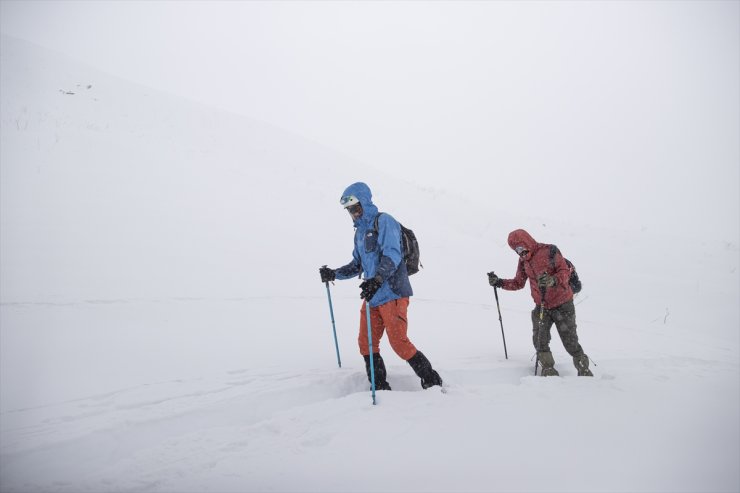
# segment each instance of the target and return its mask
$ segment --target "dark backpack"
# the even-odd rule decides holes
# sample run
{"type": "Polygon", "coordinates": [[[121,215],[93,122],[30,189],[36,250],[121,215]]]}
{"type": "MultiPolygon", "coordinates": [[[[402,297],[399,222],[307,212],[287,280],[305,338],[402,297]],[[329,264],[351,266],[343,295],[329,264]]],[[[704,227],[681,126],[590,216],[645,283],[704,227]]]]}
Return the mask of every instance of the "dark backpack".
{"type": "MultiPolygon", "coordinates": [[[[401,243],[403,259],[406,266],[408,275],[412,275],[419,272],[419,268],[424,266],[420,262],[420,253],[417,239],[413,231],[405,227],[399,223],[401,230],[401,243]]],[[[378,222],[379,218],[382,213],[378,213],[375,220],[374,225],[376,233],[378,232],[378,222]]]]}
{"type": "MultiPolygon", "coordinates": [[[[574,294],[579,293],[582,289],[582,285],[575,267],[572,262],[564,257],[563,258],[570,271],[569,284],[574,294]]],[[[559,250],[556,245],[550,245],[549,256],[550,264],[551,268],[555,269],[555,257],[556,253],[562,254],[559,250]]]]}

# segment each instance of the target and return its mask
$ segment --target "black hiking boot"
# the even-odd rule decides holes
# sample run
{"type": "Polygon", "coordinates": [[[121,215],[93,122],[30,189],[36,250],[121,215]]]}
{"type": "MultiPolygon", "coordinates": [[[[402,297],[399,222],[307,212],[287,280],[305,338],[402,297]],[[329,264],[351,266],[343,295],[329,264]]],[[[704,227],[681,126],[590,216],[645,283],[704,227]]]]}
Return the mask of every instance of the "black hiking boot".
{"type": "Polygon", "coordinates": [[[551,352],[547,351],[547,352],[537,352],[537,357],[542,369],[541,370],[541,376],[545,377],[548,376],[559,376],[559,374],[554,367],[554,359],[551,352]]]}
{"type": "Polygon", "coordinates": [[[432,368],[431,364],[424,354],[420,351],[417,351],[415,355],[407,361],[415,373],[421,380],[421,385],[423,389],[426,389],[433,386],[442,386],[443,382],[438,373],[432,368]]]}
{"type": "MultiPolygon", "coordinates": [[[[376,390],[392,390],[386,379],[387,374],[383,359],[379,353],[373,353],[373,362],[375,378],[375,386],[376,390]]],[[[372,383],[370,371],[370,360],[369,356],[364,356],[367,376],[369,381],[372,383]]]]}
{"type": "Polygon", "coordinates": [[[575,366],[578,372],[578,376],[593,376],[593,374],[589,368],[589,359],[587,355],[583,354],[578,357],[573,357],[574,366],[575,366]]]}

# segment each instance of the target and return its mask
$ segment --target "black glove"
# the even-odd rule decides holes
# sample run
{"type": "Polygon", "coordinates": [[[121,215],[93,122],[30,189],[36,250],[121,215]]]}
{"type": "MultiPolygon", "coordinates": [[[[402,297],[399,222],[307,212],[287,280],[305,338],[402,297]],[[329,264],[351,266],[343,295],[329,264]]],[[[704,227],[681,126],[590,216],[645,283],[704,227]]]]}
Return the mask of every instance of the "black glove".
{"type": "Polygon", "coordinates": [[[547,273],[543,273],[537,278],[538,282],[538,287],[543,288],[549,288],[555,286],[558,280],[553,276],[552,276],[547,273]]]}
{"type": "Polygon", "coordinates": [[[336,271],[324,265],[319,270],[322,282],[330,282],[336,280],[336,271]]]}
{"type": "Polygon", "coordinates": [[[361,299],[371,300],[376,293],[380,288],[383,283],[382,278],[378,275],[373,278],[366,280],[360,284],[361,294],[361,299]]]}
{"type": "Polygon", "coordinates": [[[492,287],[502,287],[503,283],[503,280],[498,277],[494,272],[490,272],[486,275],[488,275],[489,283],[492,287]]]}

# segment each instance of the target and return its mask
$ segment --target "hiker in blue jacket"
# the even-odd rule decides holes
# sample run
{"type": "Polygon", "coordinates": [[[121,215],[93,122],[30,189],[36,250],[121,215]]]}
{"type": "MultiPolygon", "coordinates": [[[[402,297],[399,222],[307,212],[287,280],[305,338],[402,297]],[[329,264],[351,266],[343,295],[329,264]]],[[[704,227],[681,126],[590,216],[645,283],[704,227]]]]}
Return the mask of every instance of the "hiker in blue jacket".
{"type": "Polygon", "coordinates": [[[410,298],[413,294],[406,266],[404,262],[401,241],[401,226],[391,215],[379,212],[373,203],[370,189],[365,183],[357,182],[346,188],[339,202],[349,212],[355,228],[353,258],[351,262],[337,269],[320,268],[321,282],[344,280],[364,275],[364,280],[360,285],[362,300],[358,344],[365,361],[366,371],[370,380],[370,350],[368,342],[365,303],[369,302],[372,334],[372,354],[375,371],[376,389],[392,390],[386,379],[386,369],[379,351],[379,344],[383,333],[387,332],[391,347],[403,360],[407,361],[420,380],[423,388],[442,384],[442,380],[429,361],[409,340],[407,334],[407,310],[410,298]]]}

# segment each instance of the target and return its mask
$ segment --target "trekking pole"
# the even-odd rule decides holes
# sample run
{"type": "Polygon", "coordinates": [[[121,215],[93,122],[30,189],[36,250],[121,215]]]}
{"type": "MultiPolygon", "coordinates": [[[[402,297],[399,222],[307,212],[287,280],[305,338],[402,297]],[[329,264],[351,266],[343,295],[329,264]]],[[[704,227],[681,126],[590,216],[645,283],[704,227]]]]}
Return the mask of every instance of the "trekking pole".
{"type": "MultiPolygon", "coordinates": [[[[546,290],[546,286],[541,286],[540,289],[541,298],[540,309],[537,338],[539,344],[542,331],[542,327],[544,316],[544,309],[546,290]]],[[[534,375],[537,376],[537,371],[539,360],[539,351],[536,347],[534,375]]]]}
{"type": "Polygon", "coordinates": [[[540,287],[541,300],[540,309],[539,320],[540,326],[542,325],[544,314],[544,307],[545,301],[546,287],[542,286],[544,287],[540,287]]]}
{"type": "Polygon", "coordinates": [[[367,299],[365,302],[367,323],[369,352],[370,370],[371,382],[372,400],[372,404],[376,406],[375,389],[376,389],[375,384],[374,359],[372,339],[372,334],[371,319],[369,303],[367,299]]]}
{"type": "Polygon", "coordinates": [[[339,368],[341,368],[341,363],[340,354],[338,346],[338,342],[336,332],[335,321],[333,311],[333,307],[330,292],[329,282],[327,280],[325,283],[326,287],[329,305],[334,339],[337,358],[339,368]]]}
{"type": "Polygon", "coordinates": [[[502,321],[502,317],[500,307],[499,300],[497,292],[497,288],[498,287],[494,286],[494,292],[497,305],[498,312],[501,329],[503,342],[505,353],[505,358],[508,359],[507,347],[506,346],[504,330],[502,321]]]}

